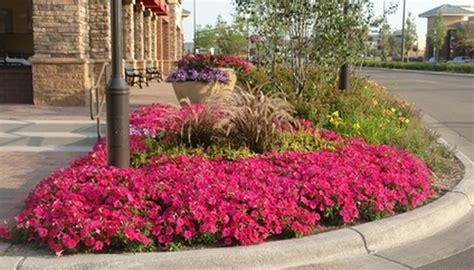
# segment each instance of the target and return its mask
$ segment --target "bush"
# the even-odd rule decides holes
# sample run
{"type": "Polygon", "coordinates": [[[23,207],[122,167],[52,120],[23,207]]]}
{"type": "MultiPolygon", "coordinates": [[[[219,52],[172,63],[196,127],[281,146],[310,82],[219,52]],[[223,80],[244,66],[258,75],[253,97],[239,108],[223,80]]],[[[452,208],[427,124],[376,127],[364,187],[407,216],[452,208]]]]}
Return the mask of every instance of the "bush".
{"type": "Polygon", "coordinates": [[[350,91],[342,92],[337,89],[337,81],[336,72],[326,68],[314,68],[307,71],[308,82],[303,96],[295,96],[290,78],[286,74],[290,71],[280,67],[275,77],[265,71],[256,69],[251,72],[248,78],[250,84],[261,84],[267,81],[274,80],[262,90],[267,91],[280,91],[286,94],[287,98],[294,106],[296,117],[310,119],[317,128],[333,130],[345,137],[351,137],[355,136],[363,138],[370,144],[387,144],[397,148],[407,150],[424,160],[436,174],[443,174],[448,173],[454,161],[452,151],[437,143],[437,136],[425,127],[417,111],[408,103],[392,95],[382,86],[358,76],[351,76],[352,86],[350,91]]]}
{"type": "Polygon", "coordinates": [[[374,61],[366,60],[363,64],[368,67],[380,67],[384,68],[407,69],[417,70],[438,71],[444,71],[460,73],[474,73],[474,64],[470,63],[437,63],[409,62],[405,63],[392,61],[388,61],[384,62],[380,61],[374,61]]]}

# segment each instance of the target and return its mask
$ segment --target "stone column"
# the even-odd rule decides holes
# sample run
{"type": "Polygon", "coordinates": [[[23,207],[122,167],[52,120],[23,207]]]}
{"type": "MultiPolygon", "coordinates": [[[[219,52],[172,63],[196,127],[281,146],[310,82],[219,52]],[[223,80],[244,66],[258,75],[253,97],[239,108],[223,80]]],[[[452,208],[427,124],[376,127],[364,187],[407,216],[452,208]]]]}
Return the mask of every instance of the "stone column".
{"type": "Polygon", "coordinates": [[[178,5],[177,0],[169,0],[169,25],[168,29],[169,47],[169,59],[173,62],[177,60],[177,42],[178,36],[177,21],[178,5]]]}
{"type": "Polygon", "coordinates": [[[123,56],[126,64],[129,64],[135,67],[135,38],[134,31],[135,33],[134,24],[135,26],[134,19],[134,10],[135,0],[124,0],[123,3],[123,23],[122,21],[123,27],[123,56]]]}
{"type": "Polygon", "coordinates": [[[63,1],[54,1],[55,4],[44,4],[46,1],[32,0],[32,8],[34,51],[34,55],[32,59],[32,71],[34,103],[40,105],[85,105],[88,91],[91,85],[89,70],[89,39],[89,0],[63,1]]]}
{"type": "Polygon", "coordinates": [[[170,36],[169,32],[170,25],[166,20],[163,24],[163,45],[162,49],[163,53],[163,70],[164,74],[169,74],[171,69],[171,65],[172,59],[171,61],[170,46],[170,36]]]}
{"type": "Polygon", "coordinates": [[[150,10],[146,10],[144,13],[144,47],[144,58],[146,62],[145,65],[151,63],[151,44],[152,46],[151,37],[151,27],[152,13],[150,10]]]}
{"type": "Polygon", "coordinates": [[[140,2],[135,5],[134,20],[135,26],[134,24],[135,48],[135,53],[136,67],[142,69],[140,68],[144,68],[144,7],[142,3],[140,2]]]}
{"type": "Polygon", "coordinates": [[[157,39],[156,50],[158,62],[157,67],[158,65],[159,69],[163,71],[164,70],[163,63],[164,56],[163,55],[163,38],[164,34],[163,29],[163,18],[159,16],[158,18],[157,16],[157,22],[156,35],[157,39]]]}
{"type": "MultiPolygon", "coordinates": [[[[106,62],[110,62],[111,56],[111,38],[110,21],[111,17],[110,10],[110,1],[106,0],[90,0],[89,5],[89,22],[90,50],[89,54],[90,58],[90,66],[91,84],[95,84],[99,77],[100,72],[104,63],[106,62]]],[[[99,89],[103,92],[106,88],[107,82],[107,78],[104,79],[99,89]]]]}
{"type": "Polygon", "coordinates": [[[151,27],[151,57],[152,61],[151,63],[153,67],[157,67],[158,66],[157,63],[157,16],[155,15],[152,16],[151,27]]]}

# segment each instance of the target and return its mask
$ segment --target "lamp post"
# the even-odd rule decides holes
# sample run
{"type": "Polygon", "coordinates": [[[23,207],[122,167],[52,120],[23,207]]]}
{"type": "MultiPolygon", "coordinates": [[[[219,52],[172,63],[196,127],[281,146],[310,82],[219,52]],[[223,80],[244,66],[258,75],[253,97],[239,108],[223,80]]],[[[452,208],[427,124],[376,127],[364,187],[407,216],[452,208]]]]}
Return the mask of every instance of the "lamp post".
{"type": "Polygon", "coordinates": [[[196,44],[196,32],[197,34],[196,27],[196,0],[193,0],[193,32],[194,37],[193,38],[193,54],[195,54],[197,53],[196,50],[197,49],[196,44]]]}
{"type": "Polygon", "coordinates": [[[401,45],[401,59],[402,63],[404,62],[405,58],[404,52],[405,50],[405,15],[406,12],[405,11],[406,0],[404,0],[403,2],[403,6],[402,23],[402,28],[401,45]]]}
{"type": "MultiPolygon", "coordinates": [[[[350,86],[349,77],[349,65],[347,62],[347,60],[345,60],[345,61],[341,67],[339,73],[339,89],[343,91],[344,91],[348,90],[350,86]]],[[[351,1],[347,0],[344,4],[344,15],[346,16],[349,14],[348,13],[350,2],[351,1]]],[[[345,34],[348,35],[348,33],[345,34]]]]}
{"type": "Polygon", "coordinates": [[[111,0],[111,23],[112,45],[112,73],[111,78],[108,83],[106,94],[107,118],[107,155],[108,165],[122,168],[129,167],[130,163],[129,142],[129,90],[127,85],[122,76],[122,0],[111,0]]]}

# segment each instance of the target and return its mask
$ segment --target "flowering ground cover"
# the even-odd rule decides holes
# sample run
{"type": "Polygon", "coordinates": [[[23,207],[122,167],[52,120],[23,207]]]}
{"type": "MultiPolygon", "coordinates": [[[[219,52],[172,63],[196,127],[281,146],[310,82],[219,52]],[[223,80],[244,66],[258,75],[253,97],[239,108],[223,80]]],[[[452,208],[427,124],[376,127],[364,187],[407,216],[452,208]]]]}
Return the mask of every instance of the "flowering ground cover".
{"type": "MultiPolygon", "coordinates": [[[[370,145],[359,139],[344,139],[333,132],[313,129],[307,120],[292,128],[285,128],[277,134],[271,147],[261,153],[250,150],[235,149],[224,155],[210,147],[177,144],[191,120],[201,119],[200,127],[209,125],[208,112],[203,105],[195,105],[179,108],[158,104],[136,110],[130,117],[131,133],[132,168],[120,169],[106,166],[106,142],[102,141],[86,156],[72,163],[70,167],[57,170],[38,184],[27,198],[25,208],[16,218],[10,228],[0,227],[0,237],[17,242],[32,242],[45,246],[57,254],[82,252],[175,250],[180,247],[201,244],[246,245],[260,243],[272,236],[283,238],[299,236],[314,233],[328,225],[354,224],[358,222],[372,220],[416,207],[423,203],[431,193],[430,169],[419,159],[407,152],[384,145],[370,145]]],[[[193,132],[204,132],[193,125],[193,132]]],[[[216,112],[215,118],[223,117],[216,112]]]]}

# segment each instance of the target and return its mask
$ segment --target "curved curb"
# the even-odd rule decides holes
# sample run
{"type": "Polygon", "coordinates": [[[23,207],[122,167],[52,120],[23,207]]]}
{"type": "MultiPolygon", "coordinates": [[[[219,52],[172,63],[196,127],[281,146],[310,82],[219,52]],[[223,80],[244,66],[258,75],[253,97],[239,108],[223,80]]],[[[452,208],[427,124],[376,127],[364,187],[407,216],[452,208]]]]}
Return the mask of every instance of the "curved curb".
{"type": "MultiPolygon", "coordinates": [[[[432,203],[409,212],[384,219],[351,227],[296,239],[284,240],[264,243],[260,245],[244,247],[214,248],[174,252],[127,254],[83,254],[57,258],[53,256],[20,257],[13,267],[18,269],[155,269],[264,269],[285,268],[318,263],[372,253],[378,250],[393,247],[411,241],[428,237],[450,226],[467,214],[472,208],[472,200],[474,196],[474,184],[473,163],[463,154],[459,152],[455,154],[465,166],[465,174],[463,179],[454,189],[432,203]]],[[[13,257],[0,257],[0,262],[6,262],[13,257]]]]}

